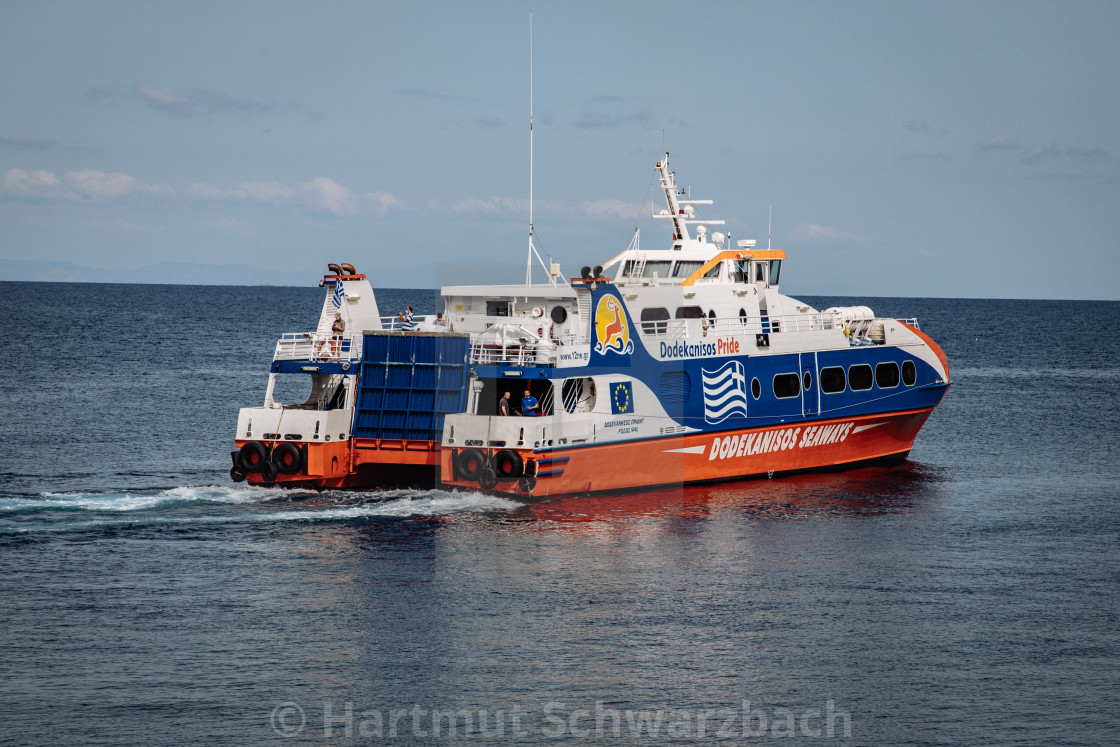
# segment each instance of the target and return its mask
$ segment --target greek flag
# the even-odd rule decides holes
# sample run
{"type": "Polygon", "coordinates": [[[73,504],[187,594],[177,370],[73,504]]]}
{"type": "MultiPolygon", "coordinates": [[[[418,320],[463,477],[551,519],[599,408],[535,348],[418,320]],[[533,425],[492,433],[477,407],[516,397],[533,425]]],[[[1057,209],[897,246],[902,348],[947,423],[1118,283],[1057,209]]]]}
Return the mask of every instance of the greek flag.
{"type": "Polygon", "coordinates": [[[737,361],[730,361],[723,366],[712,371],[702,369],[704,408],[705,421],[712,424],[718,423],[736,414],[746,417],[747,413],[746,382],[744,365],[737,361]]]}
{"type": "Polygon", "coordinates": [[[335,282],[335,288],[331,300],[331,302],[335,308],[340,308],[341,306],[344,294],[343,291],[343,285],[341,280],[335,282]]]}

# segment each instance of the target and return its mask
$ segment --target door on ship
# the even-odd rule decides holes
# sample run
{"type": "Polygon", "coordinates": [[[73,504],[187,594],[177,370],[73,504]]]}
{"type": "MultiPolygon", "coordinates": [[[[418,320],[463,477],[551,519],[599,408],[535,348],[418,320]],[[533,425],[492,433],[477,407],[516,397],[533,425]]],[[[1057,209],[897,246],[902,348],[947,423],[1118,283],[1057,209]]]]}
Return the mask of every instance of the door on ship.
{"type": "Polygon", "coordinates": [[[817,414],[819,410],[819,388],[816,379],[816,353],[803,353],[799,355],[802,391],[802,416],[812,416],[817,414]]]}

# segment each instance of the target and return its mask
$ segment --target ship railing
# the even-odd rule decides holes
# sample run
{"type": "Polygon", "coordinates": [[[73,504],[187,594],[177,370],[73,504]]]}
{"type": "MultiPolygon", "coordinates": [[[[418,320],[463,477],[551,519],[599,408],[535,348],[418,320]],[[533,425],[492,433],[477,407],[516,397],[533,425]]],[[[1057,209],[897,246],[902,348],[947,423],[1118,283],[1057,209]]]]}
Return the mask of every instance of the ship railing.
{"type": "Polygon", "coordinates": [[[668,339],[693,339],[697,337],[720,337],[830,330],[838,325],[832,314],[812,313],[761,317],[757,316],[747,316],[716,318],[681,319],[642,321],[638,325],[643,334],[668,339]]]}
{"type": "Polygon", "coordinates": [[[550,338],[516,341],[510,341],[505,344],[476,338],[471,342],[470,363],[474,365],[510,366],[519,367],[555,367],[560,354],[565,348],[576,344],[576,335],[561,335],[554,338],[550,338]]]}
{"type": "Polygon", "coordinates": [[[273,360],[312,360],[342,362],[353,362],[361,359],[362,335],[337,336],[330,333],[308,332],[298,332],[296,333],[283,333],[276,346],[273,360]]]}
{"type": "Polygon", "coordinates": [[[437,320],[437,315],[432,315],[414,315],[411,328],[397,315],[379,317],[384,331],[425,331],[430,332],[451,331],[443,320],[437,320]]]}

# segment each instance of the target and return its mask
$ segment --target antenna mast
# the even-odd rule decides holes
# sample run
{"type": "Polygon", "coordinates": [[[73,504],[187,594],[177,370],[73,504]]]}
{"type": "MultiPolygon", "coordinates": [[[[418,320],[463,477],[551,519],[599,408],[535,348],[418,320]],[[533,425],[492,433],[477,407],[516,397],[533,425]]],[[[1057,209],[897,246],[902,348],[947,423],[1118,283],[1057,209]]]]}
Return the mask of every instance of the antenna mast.
{"type": "Polygon", "coordinates": [[[533,244],[533,45],[532,22],[532,10],[529,14],[530,50],[530,107],[529,118],[530,152],[529,215],[529,230],[526,275],[526,286],[531,285],[532,257],[534,249],[533,244]]]}

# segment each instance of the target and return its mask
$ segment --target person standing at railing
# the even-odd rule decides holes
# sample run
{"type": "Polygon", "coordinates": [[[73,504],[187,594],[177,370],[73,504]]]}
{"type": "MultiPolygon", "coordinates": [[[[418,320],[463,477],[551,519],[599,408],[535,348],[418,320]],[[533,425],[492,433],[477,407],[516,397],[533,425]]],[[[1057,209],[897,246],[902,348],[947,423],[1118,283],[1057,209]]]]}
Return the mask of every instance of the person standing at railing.
{"type": "Polygon", "coordinates": [[[336,312],[334,320],[331,327],[332,333],[332,349],[333,355],[337,360],[341,347],[342,335],[345,330],[346,325],[341,316],[341,312],[336,312]]]}
{"type": "Polygon", "coordinates": [[[413,309],[411,306],[407,306],[405,312],[398,311],[398,317],[402,323],[402,328],[406,331],[411,331],[415,329],[413,309]]]}

